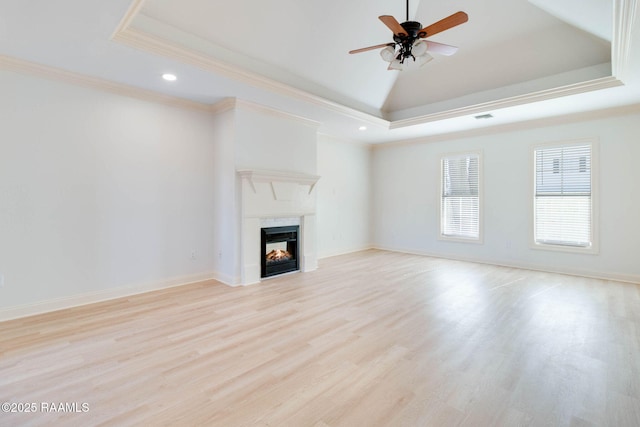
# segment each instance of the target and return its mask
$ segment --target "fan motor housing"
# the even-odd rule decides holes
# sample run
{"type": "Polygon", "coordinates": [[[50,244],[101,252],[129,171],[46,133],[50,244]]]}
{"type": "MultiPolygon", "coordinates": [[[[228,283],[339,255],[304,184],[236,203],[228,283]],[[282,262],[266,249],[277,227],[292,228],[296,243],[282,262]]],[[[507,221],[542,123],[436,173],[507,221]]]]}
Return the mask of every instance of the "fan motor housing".
{"type": "Polygon", "coordinates": [[[407,32],[409,38],[413,38],[413,39],[417,38],[421,34],[419,34],[422,29],[422,27],[421,23],[414,21],[407,21],[400,24],[407,32]]]}
{"type": "Polygon", "coordinates": [[[424,35],[421,23],[414,21],[407,21],[400,24],[408,35],[394,35],[393,39],[400,47],[397,59],[399,59],[403,62],[405,58],[413,57],[412,52],[412,46],[415,40],[424,35]]]}

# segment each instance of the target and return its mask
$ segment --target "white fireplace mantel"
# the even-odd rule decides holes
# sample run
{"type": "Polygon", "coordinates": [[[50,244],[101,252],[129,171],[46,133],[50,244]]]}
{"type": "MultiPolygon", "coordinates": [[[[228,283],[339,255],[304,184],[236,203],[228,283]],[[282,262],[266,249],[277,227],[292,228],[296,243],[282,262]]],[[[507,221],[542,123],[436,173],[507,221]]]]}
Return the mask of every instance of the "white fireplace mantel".
{"type": "Polygon", "coordinates": [[[311,193],[317,182],[320,178],[320,176],[307,174],[296,172],[266,170],[246,169],[240,169],[237,172],[240,177],[247,180],[250,184],[254,192],[256,192],[256,188],[255,183],[259,182],[278,183],[293,183],[301,185],[309,185],[309,194],[311,193]]]}

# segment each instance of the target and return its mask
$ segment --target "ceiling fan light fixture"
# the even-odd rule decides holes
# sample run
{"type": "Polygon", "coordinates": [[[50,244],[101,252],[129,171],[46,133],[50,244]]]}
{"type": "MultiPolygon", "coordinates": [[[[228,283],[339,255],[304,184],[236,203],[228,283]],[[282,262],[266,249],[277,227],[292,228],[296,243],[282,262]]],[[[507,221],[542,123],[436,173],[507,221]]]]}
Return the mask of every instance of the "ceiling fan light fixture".
{"type": "Polygon", "coordinates": [[[420,68],[429,62],[434,59],[433,56],[432,56],[427,53],[424,54],[416,57],[416,61],[418,64],[420,68]]]}
{"type": "Polygon", "coordinates": [[[392,62],[395,58],[396,54],[394,46],[388,46],[383,49],[380,52],[382,59],[388,62],[392,62]]]}
{"type": "Polygon", "coordinates": [[[400,59],[394,58],[390,63],[388,69],[391,70],[398,70],[402,71],[403,69],[402,63],[400,59]]]}
{"type": "Polygon", "coordinates": [[[413,45],[411,51],[414,57],[419,57],[423,56],[427,54],[428,47],[427,43],[421,40],[417,40],[413,45]]]}

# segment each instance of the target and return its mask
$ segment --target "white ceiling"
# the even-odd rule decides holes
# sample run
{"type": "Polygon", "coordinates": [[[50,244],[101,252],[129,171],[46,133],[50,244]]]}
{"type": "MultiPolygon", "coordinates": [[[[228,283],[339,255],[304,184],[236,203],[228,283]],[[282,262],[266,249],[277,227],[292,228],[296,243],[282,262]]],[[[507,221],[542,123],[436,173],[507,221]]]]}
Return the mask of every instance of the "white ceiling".
{"type": "Polygon", "coordinates": [[[323,132],[372,143],[434,135],[598,109],[640,103],[640,59],[635,0],[491,0],[411,1],[410,18],[426,26],[461,9],[469,14],[469,22],[434,36],[431,40],[460,47],[453,57],[438,56],[423,67],[400,72],[388,70],[376,50],[349,56],[348,50],[391,41],[391,32],[376,18],[389,13],[401,22],[405,20],[405,2],[401,0],[302,1],[292,0],[135,0],[20,0],[0,0],[0,54],[211,105],[230,96],[319,121],[323,132]],[[168,70],[178,75],[178,82],[166,83],[158,77],[168,70]],[[472,116],[490,111],[496,118],[482,122],[472,116]],[[356,130],[363,124],[369,128],[364,132],[356,130]]]}

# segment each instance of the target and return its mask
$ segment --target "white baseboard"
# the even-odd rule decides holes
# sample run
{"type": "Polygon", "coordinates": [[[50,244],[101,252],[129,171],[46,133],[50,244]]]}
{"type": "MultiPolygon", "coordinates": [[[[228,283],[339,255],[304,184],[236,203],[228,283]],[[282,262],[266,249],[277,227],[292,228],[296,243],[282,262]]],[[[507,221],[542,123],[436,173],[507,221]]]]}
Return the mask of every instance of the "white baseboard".
{"type": "MultiPolygon", "coordinates": [[[[241,286],[236,278],[215,272],[179,277],[153,283],[148,283],[81,294],[28,304],[0,309],[0,321],[5,321],[59,310],[120,298],[138,294],[210,280],[215,280],[223,284],[234,287],[241,286]]],[[[468,257],[453,256],[407,249],[381,246],[372,246],[328,255],[324,254],[322,258],[343,255],[350,253],[373,249],[455,260],[538,271],[587,277],[605,280],[610,280],[640,284],[640,276],[605,272],[597,272],[585,270],[561,269],[551,269],[545,266],[523,263],[512,263],[497,261],[490,261],[468,257]]]]}
{"type": "Polygon", "coordinates": [[[431,253],[431,252],[407,249],[381,246],[374,246],[373,249],[432,257],[484,264],[513,268],[518,268],[528,270],[569,275],[597,279],[632,283],[635,284],[640,284],[640,276],[625,274],[584,270],[579,270],[568,268],[564,269],[558,268],[551,268],[547,266],[520,262],[507,262],[495,260],[486,260],[470,257],[463,257],[446,254],[431,253]]]}
{"type": "Polygon", "coordinates": [[[235,277],[231,275],[224,274],[219,272],[215,272],[212,277],[217,281],[223,284],[231,287],[235,287],[240,286],[240,281],[239,277],[235,277]]]}
{"type": "Polygon", "coordinates": [[[0,308],[0,321],[5,321],[50,312],[120,298],[143,293],[201,282],[209,280],[215,280],[215,273],[203,273],[195,275],[177,277],[157,282],[147,283],[80,294],[22,305],[5,308],[0,308]]]}

